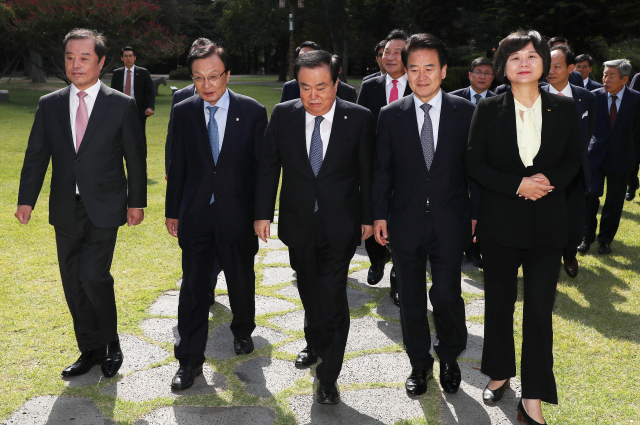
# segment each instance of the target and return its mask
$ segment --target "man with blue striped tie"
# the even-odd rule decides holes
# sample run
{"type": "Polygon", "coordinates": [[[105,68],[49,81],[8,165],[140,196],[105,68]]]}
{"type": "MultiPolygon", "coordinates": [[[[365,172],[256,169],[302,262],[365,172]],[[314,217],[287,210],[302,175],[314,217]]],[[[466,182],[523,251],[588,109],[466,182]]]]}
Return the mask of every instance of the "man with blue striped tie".
{"type": "Polygon", "coordinates": [[[228,53],[222,48],[212,43],[191,51],[187,60],[198,95],[193,96],[175,105],[173,113],[171,160],[168,170],[166,205],[166,224],[168,232],[178,239],[182,252],[183,281],[180,292],[178,312],[178,340],[175,345],[175,357],[180,361],[180,366],[172,381],[172,390],[183,390],[193,385],[194,379],[201,373],[208,331],[208,297],[209,281],[214,261],[219,261],[226,278],[233,319],[230,327],[234,337],[233,347],[236,354],[249,354],[254,348],[251,334],[255,328],[255,284],[254,257],[258,250],[258,242],[253,229],[254,198],[258,156],[262,148],[267,120],[266,108],[253,99],[237,94],[227,88],[230,75],[228,53]]]}

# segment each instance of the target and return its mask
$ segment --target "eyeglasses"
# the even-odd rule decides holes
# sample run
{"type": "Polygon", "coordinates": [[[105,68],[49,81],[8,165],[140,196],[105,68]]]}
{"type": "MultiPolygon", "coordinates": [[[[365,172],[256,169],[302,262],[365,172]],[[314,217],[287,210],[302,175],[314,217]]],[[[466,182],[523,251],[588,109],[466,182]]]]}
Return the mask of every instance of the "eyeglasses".
{"type": "Polygon", "coordinates": [[[226,69],[224,72],[218,75],[215,75],[207,77],[195,76],[197,77],[192,77],[192,80],[197,84],[203,84],[206,78],[209,82],[213,84],[217,84],[219,82],[223,75],[227,73],[226,69]]]}
{"type": "Polygon", "coordinates": [[[488,72],[490,71],[483,72],[479,70],[475,71],[472,72],[472,73],[479,77],[484,76],[486,77],[496,75],[492,72],[488,72]]]}

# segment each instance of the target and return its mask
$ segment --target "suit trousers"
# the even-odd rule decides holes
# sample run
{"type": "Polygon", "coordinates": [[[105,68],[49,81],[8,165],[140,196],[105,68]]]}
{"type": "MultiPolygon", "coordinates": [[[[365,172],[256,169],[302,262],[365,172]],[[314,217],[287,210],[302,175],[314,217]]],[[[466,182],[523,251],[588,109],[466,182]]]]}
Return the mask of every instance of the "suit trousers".
{"type": "Polygon", "coordinates": [[[595,241],[597,225],[597,214],[600,204],[599,199],[604,193],[605,178],[606,178],[607,192],[601,215],[600,226],[600,230],[596,240],[601,243],[611,243],[613,240],[618,229],[624,205],[629,173],[619,171],[619,167],[609,163],[606,158],[604,164],[592,171],[591,189],[587,195],[585,213],[586,211],[584,236],[589,241],[595,241]]]}
{"type": "Polygon", "coordinates": [[[396,243],[392,252],[394,257],[394,267],[396,271],[399,297],[403,340],[413,368],[424,370],[432,367],[434,360],[430,353],[431,341],[427,304],[429,296],[433,309],[433,315],[438,343],[433,346],[441,362],[449,363],[454,362],[466,347],[467,337],[464,302],[461,296],[461,274],[462,250],[456,254],[446,253],[439,249],[439,244],[431,214],[426,212],[423,235],[417,249],[413,251],[406,251],[396,243]],[[427,297],[426,267],[428,258],[431,264],[432,285],[427,297]]]}
{"type": "Polygon", "coordinates": [[[640,169],[640,165],[636,164],[631,172],[629,176],[628,183],[628,185],[631,193],[637,191],[640,186],[640,180],[638,177],[638,173],[640,169]]]}
{"type": "Polygon", "coordinates": [[[108,343],[118,340],[117,327],[117,314],[114,290],[114,280],[110,272],[117,237],[118,227],[108,228],[98,228],[91,223],[81,200],[77,200],[75,207],[75,226],[71,229],[65,229],[55,226],[57,252],[62,283],[65,296],[73,321],[76,338],[80,352],[84,352],[90,349],[97,349],[108,343]]]}
{"type": "Polygon", "coordinates": [[[355,253],[356,245],[344,252],[333,251],[327,237],[327,233],[321,221],[319,213],[315,212],[314,216],[313,229],[307,243],[300,249],[289,249],[290,261],[296,265],[298,291],[304,308],[306,321],[305,334],[307,345],[316,349],[322,361],[316,370],[316,375],[319,380],[332,383],[337,380],[342,367],[350,323],[349,309],[346,290],[349,264],[355,253]]]}
{"type": "Polygon", "coordinates": [[[249,235],[234,243],[228,243],[221,233],[222,224],[216,222],[217,202],[209,206],[200,230],[196,236],[182,237],[179,230],[178,238],[182,253],[183,280],[179,294],[178,321],[179,338],[174,347],[175,356],[180,362],[181,366],[198,366],[205,361],[204,353],[207,341],[209,304],[208,292],[210,288],[211,275],[215,261],[219,261],[226,278],[230,304],[233,317],[230,327],[234,337],[250,336],[255,328],[255,284],[254,257],[258,250],[257,236],[249,235]]]}
{"type": "Polygon", "coordinates": [[[576,258],[577,252],[577,248],[580,244],[582,240],[584,232],[585,206],[585,195],[586,189],[582,169],[565,190],[566,196],[568,222],[569,230],[567,246],[563,249],[563,258],[566,260],[572,260],[576,258]]]}
{"type": "Polygon", "coordinates": [[[553,368],[553,339],[552,312],[560,269],[562,249],[558,248],[515,249],[493,244],[483,243],[483,258],[485,289],[484,343],[481,366],[481,372],[494,380],[507,379],[516,375],[516,368],[513,319],[518,292],[518,269],[522,264],[524,281],[521,370],[522,384],[522,398],[539,399],[548,403],[557,404],[557,394],[553,368]]]}
{"type": "Polygon", "coordinates": [[[375,238],[371,237],[365,240],[365,248],[370,260],[371,264],[381,264],[387,254],[389,248],[381,245],[376,242],[375,238]]]}

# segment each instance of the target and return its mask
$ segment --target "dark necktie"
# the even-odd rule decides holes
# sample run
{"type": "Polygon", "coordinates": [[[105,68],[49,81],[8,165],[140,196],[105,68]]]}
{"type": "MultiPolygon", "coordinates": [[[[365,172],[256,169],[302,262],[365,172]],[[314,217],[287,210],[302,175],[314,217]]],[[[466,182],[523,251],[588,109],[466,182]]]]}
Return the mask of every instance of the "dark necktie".
{"type": "MultiPolygon", "coordinates": [[[[214,117],[217,111],[218,107],[216,106],[208,106],[209,116],[208,131],[214,164],[218,165],[217,162],[219,155],[219,139],[218,128],[217,123],[214,117]]],[[[213,193],[209,204],[214,203],[215,197],[213,193]]]]}
{"type": "MultiPolygon", "coordinates": [[[[322,165],[323,159],[323,144],[322,140],[320,136],[320,125],[324,118],[324,117],[318,115],[315,119],[315,124],[311,139],[310,147],[309,152],[309,159],[311,167],[315,176],[317,176],[322,165]]],[[[318,204],[316,199],[314,210],[314,212],[318,211],[318,204]]]]}
{"type": "Polygon", "coordinates": [[[475,100],[475,104],[477,105],[481,99],[483,97],[479,94],[475,94],[474,96],[475,100]]]}
{"type": "Polygon", "coordinates": [[[131,70],[129,69],[127,69],[127,73],[125,87],[125,94],[129,96],[131,96],[131,70]]]}
{"type": "Polygon", "coordinates": [[[428,104],[422,104],[421,108],[424,112],[424,120],[420,135],[420,139],[423,153],[426,165],[428,170],[429,170],[432,164],[433,159],[434,155],[434,138],[433,133],[432,122],[429,114],[429,110],[431,109],[432,105],[428,104]]]}
{"type": "Polygon", "coordinates": [[[611,97],[612,101],[610,109],[610,122],[611,128],[613,128],[617,115],[617,108],[616,104],[617,96],[613,95],[611,97]]]}

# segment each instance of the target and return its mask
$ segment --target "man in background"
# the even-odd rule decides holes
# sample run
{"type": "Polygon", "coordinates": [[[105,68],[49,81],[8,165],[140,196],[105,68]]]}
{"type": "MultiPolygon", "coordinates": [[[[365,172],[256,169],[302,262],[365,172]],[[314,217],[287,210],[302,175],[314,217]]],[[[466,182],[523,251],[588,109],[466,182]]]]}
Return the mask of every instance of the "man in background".
{"type": "Polygon", "coordinates": [[[379,68],[378,72],[365,76],[362,81],[364,82],[372,78],[375,78],[385,74],[386,71],[382,62],[382,58],[384,50],[386,43],[386,39],[381,41],[376,45],[374,49],[376,62],[379,68]]]}
{"type": "Polygon", "coordinates": [[[579,72],[583,81],[582,87],[590,91],[597,89],[602,87],[602,84],[598,82],[591,79],[590,76],[594,62],[594,59],[590,55],[586,54],[582,54],[575,57],[576,60],[575,71],[579,72]]]}

